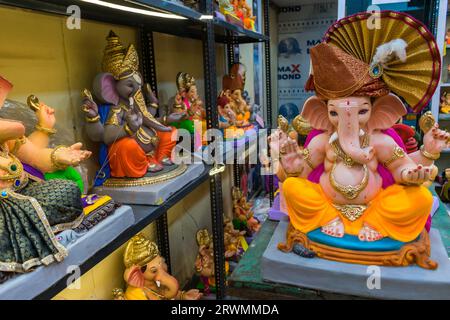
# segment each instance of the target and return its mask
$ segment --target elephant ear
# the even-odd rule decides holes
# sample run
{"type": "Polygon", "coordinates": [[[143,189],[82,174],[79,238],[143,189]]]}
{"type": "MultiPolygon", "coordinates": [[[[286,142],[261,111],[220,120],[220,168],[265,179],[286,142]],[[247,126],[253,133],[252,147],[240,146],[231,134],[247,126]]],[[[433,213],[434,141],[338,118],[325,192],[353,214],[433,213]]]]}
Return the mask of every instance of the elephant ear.
{"type": "Polygon", "coordinates": [[[116,81],[111,73],[100,73],[95,77],[93,85],[93,90],[95,95],[101,102],[115,105],[119,105],[119,95],[116,89],[116,81]]]}
{"type": "Polygon", "coordinates": [[[144,286],[145,281],[143,273],[141,272],[141,268],[137,266],[133,266],[127,269],[126,270],[124,276],[125,280],[129,285],[134,287],[141,288],[144,286]]]}
{"type": "Polygon", "coordinates": [[[325,101],[322,100],[316,96],[311,96],[313,97],[308,98],[305,103],[302,111],[301,116],[309,122],[312,128],[321,130],[326,131],[330,133],[333,131],[333,126],[328,117],[328,108],[325,101]]]}
{"type": "Polygon", "coordinates": [[[11,90],[12,88],[12,84],[5,79],[0,76],[0,108],[2,107],[6,98],[8,94],[11,90]]]}
{"type": "Polygon", "coordinates": [[[383,96],[376,99],[373,104],[370,118],[367,125],[369,134],[375,130],[385,130],[390,128],[401,119],[401,117],[405,115],[407,111],[402,101],[396,96],[392,94],[387,95],[383,96]]]}

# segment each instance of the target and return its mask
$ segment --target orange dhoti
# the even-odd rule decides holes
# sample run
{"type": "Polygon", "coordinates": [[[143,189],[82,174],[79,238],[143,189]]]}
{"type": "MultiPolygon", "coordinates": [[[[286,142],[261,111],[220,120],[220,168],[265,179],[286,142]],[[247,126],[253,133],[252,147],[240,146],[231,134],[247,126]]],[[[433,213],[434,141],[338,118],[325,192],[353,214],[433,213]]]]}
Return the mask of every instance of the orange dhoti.
{"type": "Polygon", "coordinates": [[[153,164],[160,163],[161,160],[165,158],[171,158],[171,153],[177,142],[175,139],[176,137],[176,128],[172,128],[172,132],[164,132],[156,131],[159,138],[159,143],[156,147],[152,156],[148,156],[133,137],[125,137],[119,140],[110,146],[108,152],[108,157],[111,170],[111,176],[121,178],[119,177],[139,178],[144,176],[148,169],[149,164],[153,164]],[[172,140],[172,134],[174,138],[172,140]]]}
{"type": "Polygon", "coordinates": [[[333,205],[323,191],[320,185],[301,178],[290,177],[283,182],[283,190],[291,223],[299,231],[307,233],[323,226],[339,216],[343,222],[346,234],[357,235],[365,222],[384,236],[403,242],[407,242],[415,240],[423,230],[431,210],[433,199],[429,190],[421,186],[406,186],[395,184],[381,191],[370,203],[362,216],[352,222],[341,214],[333,205]]]}

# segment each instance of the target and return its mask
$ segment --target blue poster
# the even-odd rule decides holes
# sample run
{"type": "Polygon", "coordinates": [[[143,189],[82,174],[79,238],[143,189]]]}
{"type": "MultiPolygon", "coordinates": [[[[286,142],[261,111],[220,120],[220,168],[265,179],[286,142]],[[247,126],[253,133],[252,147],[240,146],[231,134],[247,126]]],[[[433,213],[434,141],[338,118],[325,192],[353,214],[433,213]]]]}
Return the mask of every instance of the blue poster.
{"type": "Polygon", "coordinates": [[[320,43],[323,36],[330,25],[336,21],[337,13],[337,1],[331,1],[317,2],[311,1],[311,4],[305,4],[289,7],[283,7],[279,9],[278,20],[278,97],[279,113],[290,121],[301,112],[305,100],[313,94],[305,91],[304,87],[310,72],[310,61],[309,52],[310,48],[320,43]]]}

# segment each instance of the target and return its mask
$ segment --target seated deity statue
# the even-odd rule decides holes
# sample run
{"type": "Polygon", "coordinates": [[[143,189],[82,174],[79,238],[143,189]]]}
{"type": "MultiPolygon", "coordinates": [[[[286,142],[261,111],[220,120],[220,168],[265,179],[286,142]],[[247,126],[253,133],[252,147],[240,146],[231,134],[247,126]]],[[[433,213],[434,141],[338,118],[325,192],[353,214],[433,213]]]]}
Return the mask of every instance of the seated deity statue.
{"type": "Polygon", "coordinates": [[[255,22],[256,18],[257,17],[253,16],[251,7],[248,5],[246,0],[236,0],[236,4],[237,2],[236,9],[244,24],[244,27],[249,30],[253,31],[257,30],[255,28],[255,22]]]}
{"type": "Polygon", "coordinates": [[[440,112],[445,114],[449,114],[450,112],[450,94],[446,93],[448,92],[443,92],[441,96],[440,103],[440,112]]]}
{"type": "Polygon", "coordinates": [[[244,98],[243,93],[245,85],[245,76],[246,70],[244,65],[238,63],[232,66],[229,73],[223,77],[223,89],[220,94],[219,101],[221,97],[226,97],[231,108],[235,116],[234,126],[239,129],[246,130],[252,129],[255,127],[250,123],[251,115],[251,107],[244,98]]]}
{"type": "Polygon", "coordinates": [[[184,129],[189,131],[189,133],[193,134],[195,130],[194,123],[197,121],[201,122],[201,127],[203,131],[206,131],[206,112],[203,106],[203,102],[198,95],[195,78],[188,73],[180,72],[176,76],[177,91],[171,111],[174,113],[183,114],[184,116],[182,121],[172,123],[170,124],[179,129],[184,129]]]}
{"type": "MultiPolygon", "coordinates": [[[[81,149],[82,143],[76,143],[69,147],[61,146],[54,148],[48,148],[48,135],[56,132],[53,128],[54,122],[54,109],[40,102],[35,109],[38,120],[35,131],[26,137],[24,124],[20,121],[0,118],[0,198],[2,217],[0,224],[0,281],[6,280],[16,273],[28,272],[41,265],[48,265],[54,262],[60,262],[67,256],[68,252],[58,241],[55,234],[78,226],[84,218],[83,208],[81,200],[81,191],[75,182],[65,179],[55,179],[46,181],[41,177],[33,174],[35,169],[43,173],[51,173],[66,169],[70,166],[76,166],[89,157],[92,153],[81,149]]],[[[12,84],[0,76],[0,107],[3,106],[8,93],[12,88],[12,84]]]]}
{"type": "Polygon", "coordinates": [[[296,242],[318,251],[320,257],[349,262],[385,265],[406,265],[415,263],[424,268],[433,269],[438,266],[430,259],[429,240],[425,226],[430,217],[433,200],[432,193],[422,185],[434,177],[434,162],[448,145],[450,134],[444,131],[427,115],[420,126],[424,133],[423,144],[417,151],[408,154],[402,140],[392,128],[406,113],[405,101],[417,114],[428,104],[439,81],[440,57],[434,38],[420,22],[402,13],[386,11],[381,13],[381,28],[369,30],[366,23],[370,14],[361,14],[340,20],[327,31],[323,42],[310,49],[311,73],[305,88],[316,92],[304,104],[301,115],[312,127],[303,149],[285,133],[280,131],[280,163],[287,178],[283,183],[283,192],[290,221],[286,243],[278,244],[281,250],[290,251],[296,242]],[[382,257],[374,248],[393,243],[407,245],[409,250],[398,250],[399,256],[382,257]],[[333,249],[335,245],[346,247],[341,238],[351,241],[354,251],[333,249]]]}
{"type": "Polygon", "coordinates": [[[178,280],[168,273],[168,269],[164,259],[160,254],[157,245],[148,239],[141,233],[139,233],[128,241],[124,255],[124,265],[125,263],[124,279],[127,284],[125,292],[119,288],[113,290],[113,296],[115,300],[198,300],[203,296],[197,289],[193,289],[186,291],[180,290],[178,280]]]}
{"type": "Polygon", "coordinates": [[[244,246],[248,245],[244,237],[246,233],[246,230],[240,231],[235,229],[232,221],[227,218],[224,222],[224,234],[225,256],[226,259],[238,261],[245,251],[244,246]]]}
{"type": "Polygon", "coordinates": [[[259,221],[254,217],[254,213],[252,209],[252,204],[247,201],[246,197],[240,189],[236,187],[233,187],[232,192],[233,208],[234,218],[233,222],[238,230],[247,230],[248,235],[251,235],[259,231],[261,225],[259,221]]]}
{"type": "MultiPolygon", "coordinates": [[[[85,115],[85,129],[88,136],[92,141],[101,143],[99,154],[101,168],[97,175],[95,185],[102,185],[109,178],[130,178],[137,179],[146,176],[154,176],[159,172],[164,172],[176,167],[171,160],[172,152],[176,144],[177,136],[176,128],[167,125],[184,119],[185,114],[174,114],[162,115],[158,120],[155,116],[158,110],[157,100],[148,85],[144,86],[142,75],[139,72],[139,58],[136,50],[132,44],[126,48],[122,45],[117,35],[111,31],[108,36],[102,64],[102,72],[96,76],[93,85],[93,91],[95,99],[88,89],[83,91],[83,102],[82,109],[85,115]]],[[[121,185],[120,180],[110,180],[117,181],[117,186],[121,185]]]]}
{"type": "Polygon", "coordinates": [[[244,134],[244,129],[238,129],[236,125],[237,118],[235,113],[230,102],[230,100],[223,92],[218,99],[219,127],[224,135],[225,139],[230,139],[242,137],[244,134]]]}

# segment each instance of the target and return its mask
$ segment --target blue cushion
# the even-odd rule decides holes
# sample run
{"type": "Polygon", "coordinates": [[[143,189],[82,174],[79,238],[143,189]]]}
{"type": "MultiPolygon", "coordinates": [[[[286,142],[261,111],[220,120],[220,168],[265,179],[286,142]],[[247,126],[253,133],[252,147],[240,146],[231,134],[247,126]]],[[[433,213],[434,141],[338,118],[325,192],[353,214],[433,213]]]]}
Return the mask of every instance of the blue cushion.
{"type": "Polygon", "coordinates": [[[395,251],[400,249],[406,243],[388,238],[384,238],[380,240],[371,242],[365,241],[360,241],[357,236],[345,234],[342,238],[333,237],[321,232],[321,228],[319,228],[312,231],[307,234],[308,238],[312,241],[329,246],[344,249],[359,251],[395,251]]]}

